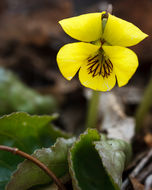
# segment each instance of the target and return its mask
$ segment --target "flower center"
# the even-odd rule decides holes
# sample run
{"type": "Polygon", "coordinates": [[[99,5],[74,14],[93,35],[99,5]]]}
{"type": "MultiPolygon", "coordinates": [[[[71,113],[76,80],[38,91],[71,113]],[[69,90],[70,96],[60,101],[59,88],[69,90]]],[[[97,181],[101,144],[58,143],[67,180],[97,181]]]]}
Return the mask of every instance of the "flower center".
{"type": "Polygon", "coordinates": [[[113,69],[113,65],[109,59],[105,59],[104,54],[103,56],[103,52],[99,52],[99,53],[92,57],[89,57],[88,60],[88,65],[87,63],[88,68],[87,71],[88,69],[88,74],[92,74],[92,77],[99,76],[101,75],[104,79],[105,77],[108,78],[108,76],[112,73],[113,69]]]}

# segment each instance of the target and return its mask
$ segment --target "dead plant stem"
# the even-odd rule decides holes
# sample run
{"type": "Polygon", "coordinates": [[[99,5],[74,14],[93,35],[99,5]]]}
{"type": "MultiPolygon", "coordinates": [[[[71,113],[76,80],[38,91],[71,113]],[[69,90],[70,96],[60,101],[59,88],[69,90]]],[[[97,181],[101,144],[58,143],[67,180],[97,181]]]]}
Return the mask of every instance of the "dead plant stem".
{"type": "Polygon", "coordinates": [[[34,157],[22,151],[18,150],[18,148],[14,148],[6,146],[0,145],[0,150],[2,150],[7,151],[20,156],[26,158],[28,160],[29,160],[35,164],[40,168],[52,179],[53,179],[54,183],[57,185],[60,190],[66,190],[66,189],[59,179],[56,176],[52,171],[45,166],[45,164],[44,164],[34,157]]]}

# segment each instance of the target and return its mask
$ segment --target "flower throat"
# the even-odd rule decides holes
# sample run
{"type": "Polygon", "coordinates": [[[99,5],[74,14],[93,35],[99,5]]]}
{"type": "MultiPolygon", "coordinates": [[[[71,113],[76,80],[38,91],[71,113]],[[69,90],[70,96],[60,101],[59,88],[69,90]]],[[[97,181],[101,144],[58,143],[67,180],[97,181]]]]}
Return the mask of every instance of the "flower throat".
{"type": "Polygon", "coordinates": [[[89,57],[88,60],[88,65],[87,63],[88,68],[87,71],[88,69],[88,74],[91,74],[92,76],[93,77],[98,76],[102,76],[104,79],[105,77],[108,78],[108,76],[112,73],[113,69],[113,65],[109,59],[105,59],[104,55],[103,55],[99,53],[100,54],[98,54],[93,57],[89,57]]]}

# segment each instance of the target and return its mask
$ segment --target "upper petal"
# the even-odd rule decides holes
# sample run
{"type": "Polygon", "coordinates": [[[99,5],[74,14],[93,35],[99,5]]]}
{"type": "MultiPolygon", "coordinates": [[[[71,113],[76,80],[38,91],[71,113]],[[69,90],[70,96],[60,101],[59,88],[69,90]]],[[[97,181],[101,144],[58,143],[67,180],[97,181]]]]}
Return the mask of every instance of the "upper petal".
{"type": "Polygon", "coordinates": [[[70,18],[64,19],[60,21],[59,22],[65,32],[73,38],[82,41],[89,42],[98,40],[101,37],[102,33],[102,21],[101,19],[102,13],[90,13],[86,14],[70,18]]]}
{"type": "Polygon", "coordinates": [[[114,46],[103,46],[103,49],[110,60],[112,62],[114,71],[116,75],[119,87],[123,86],[128,83],[129,80],[135,72],[138,66],[138,59],[136,55],[133,51],[129,49],[124,47],[114,46]]]}
{"type": "Polygon", "coordinates": [[[83,63],[87,62],[87,58],[91,55],[98,51],[99,47],[95,45],[89,43],[79,42],[75,42],[77,43],[73,43],[65,45],[60,49],[57,55],[57,62],[60,70],[63,75],[66,79],[71,80],[78,70],[83,63]]]}
{"type": "Polygon", "coordinates": [[[106,41],[112,45],[120,46],[124,46],[124,47],[136,45],[138,43],[148,36],[148,35],[144,33],[137,27],[131,23],[114,16],[110,14],[109,14],[108,18],[103,35],[103,37],[106,41]]]}
{"type": "Polygon", "coordinates": [[[88,70],[88,66],[87,64],[83,64],[80,69],[79,74],[79,79],[82,84],[86,87],[90,88],[94,90],[101,91],[107,91],[111,90],[114,86],[116,82],[115,73],[113,72],[107,77],[109,78],[104,77],[104,78],[100,75],[94,76],[93,78],[92,74],[89,74],[88,70]]]}

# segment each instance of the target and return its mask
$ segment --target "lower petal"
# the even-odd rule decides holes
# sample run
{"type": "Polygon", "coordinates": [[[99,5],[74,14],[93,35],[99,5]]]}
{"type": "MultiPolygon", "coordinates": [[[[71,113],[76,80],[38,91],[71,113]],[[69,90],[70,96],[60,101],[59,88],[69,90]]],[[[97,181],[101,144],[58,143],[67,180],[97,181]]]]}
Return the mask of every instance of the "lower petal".
{"type": "Polygon", "coordinates": [[[114,46],[103,46],[103,49],[105,53],[108,57],[112,63],[113,64],[113,68],[116,75],[119,87],[123,86],[127,84],[129,80],[135,72],[138,66],[138,59],[136,55],[133,51],[129,49],[124,47],[114,46]]]}
{"type": "Polygon", "coordinates": [[[60,70],[63,75],[66,79],[71,80],[78,70],[82,64],[85,64],[87,60],[87,58],[94,54],[98,51],[99,47],[95,45],[89,43],[78,42],[74,43],[68,44],[62,47],[59,51],[57,55],[57,62],[60,70]]]}
{"type": "Polygon", "coordinates": [[[89,74],[88,69],[88,68],[87,64],[85,64],[81,66],[79,73],[79,79],[83,86],[84,85],[86,87],[90,88],[94,90],[101,91],[107,91],[111,90],[114,86],[116,82],[115,73],[113,72],[106,78],[105,76],[104,78],[100,75],[98,75],[93,77],[92,74],[89,74]]]}

